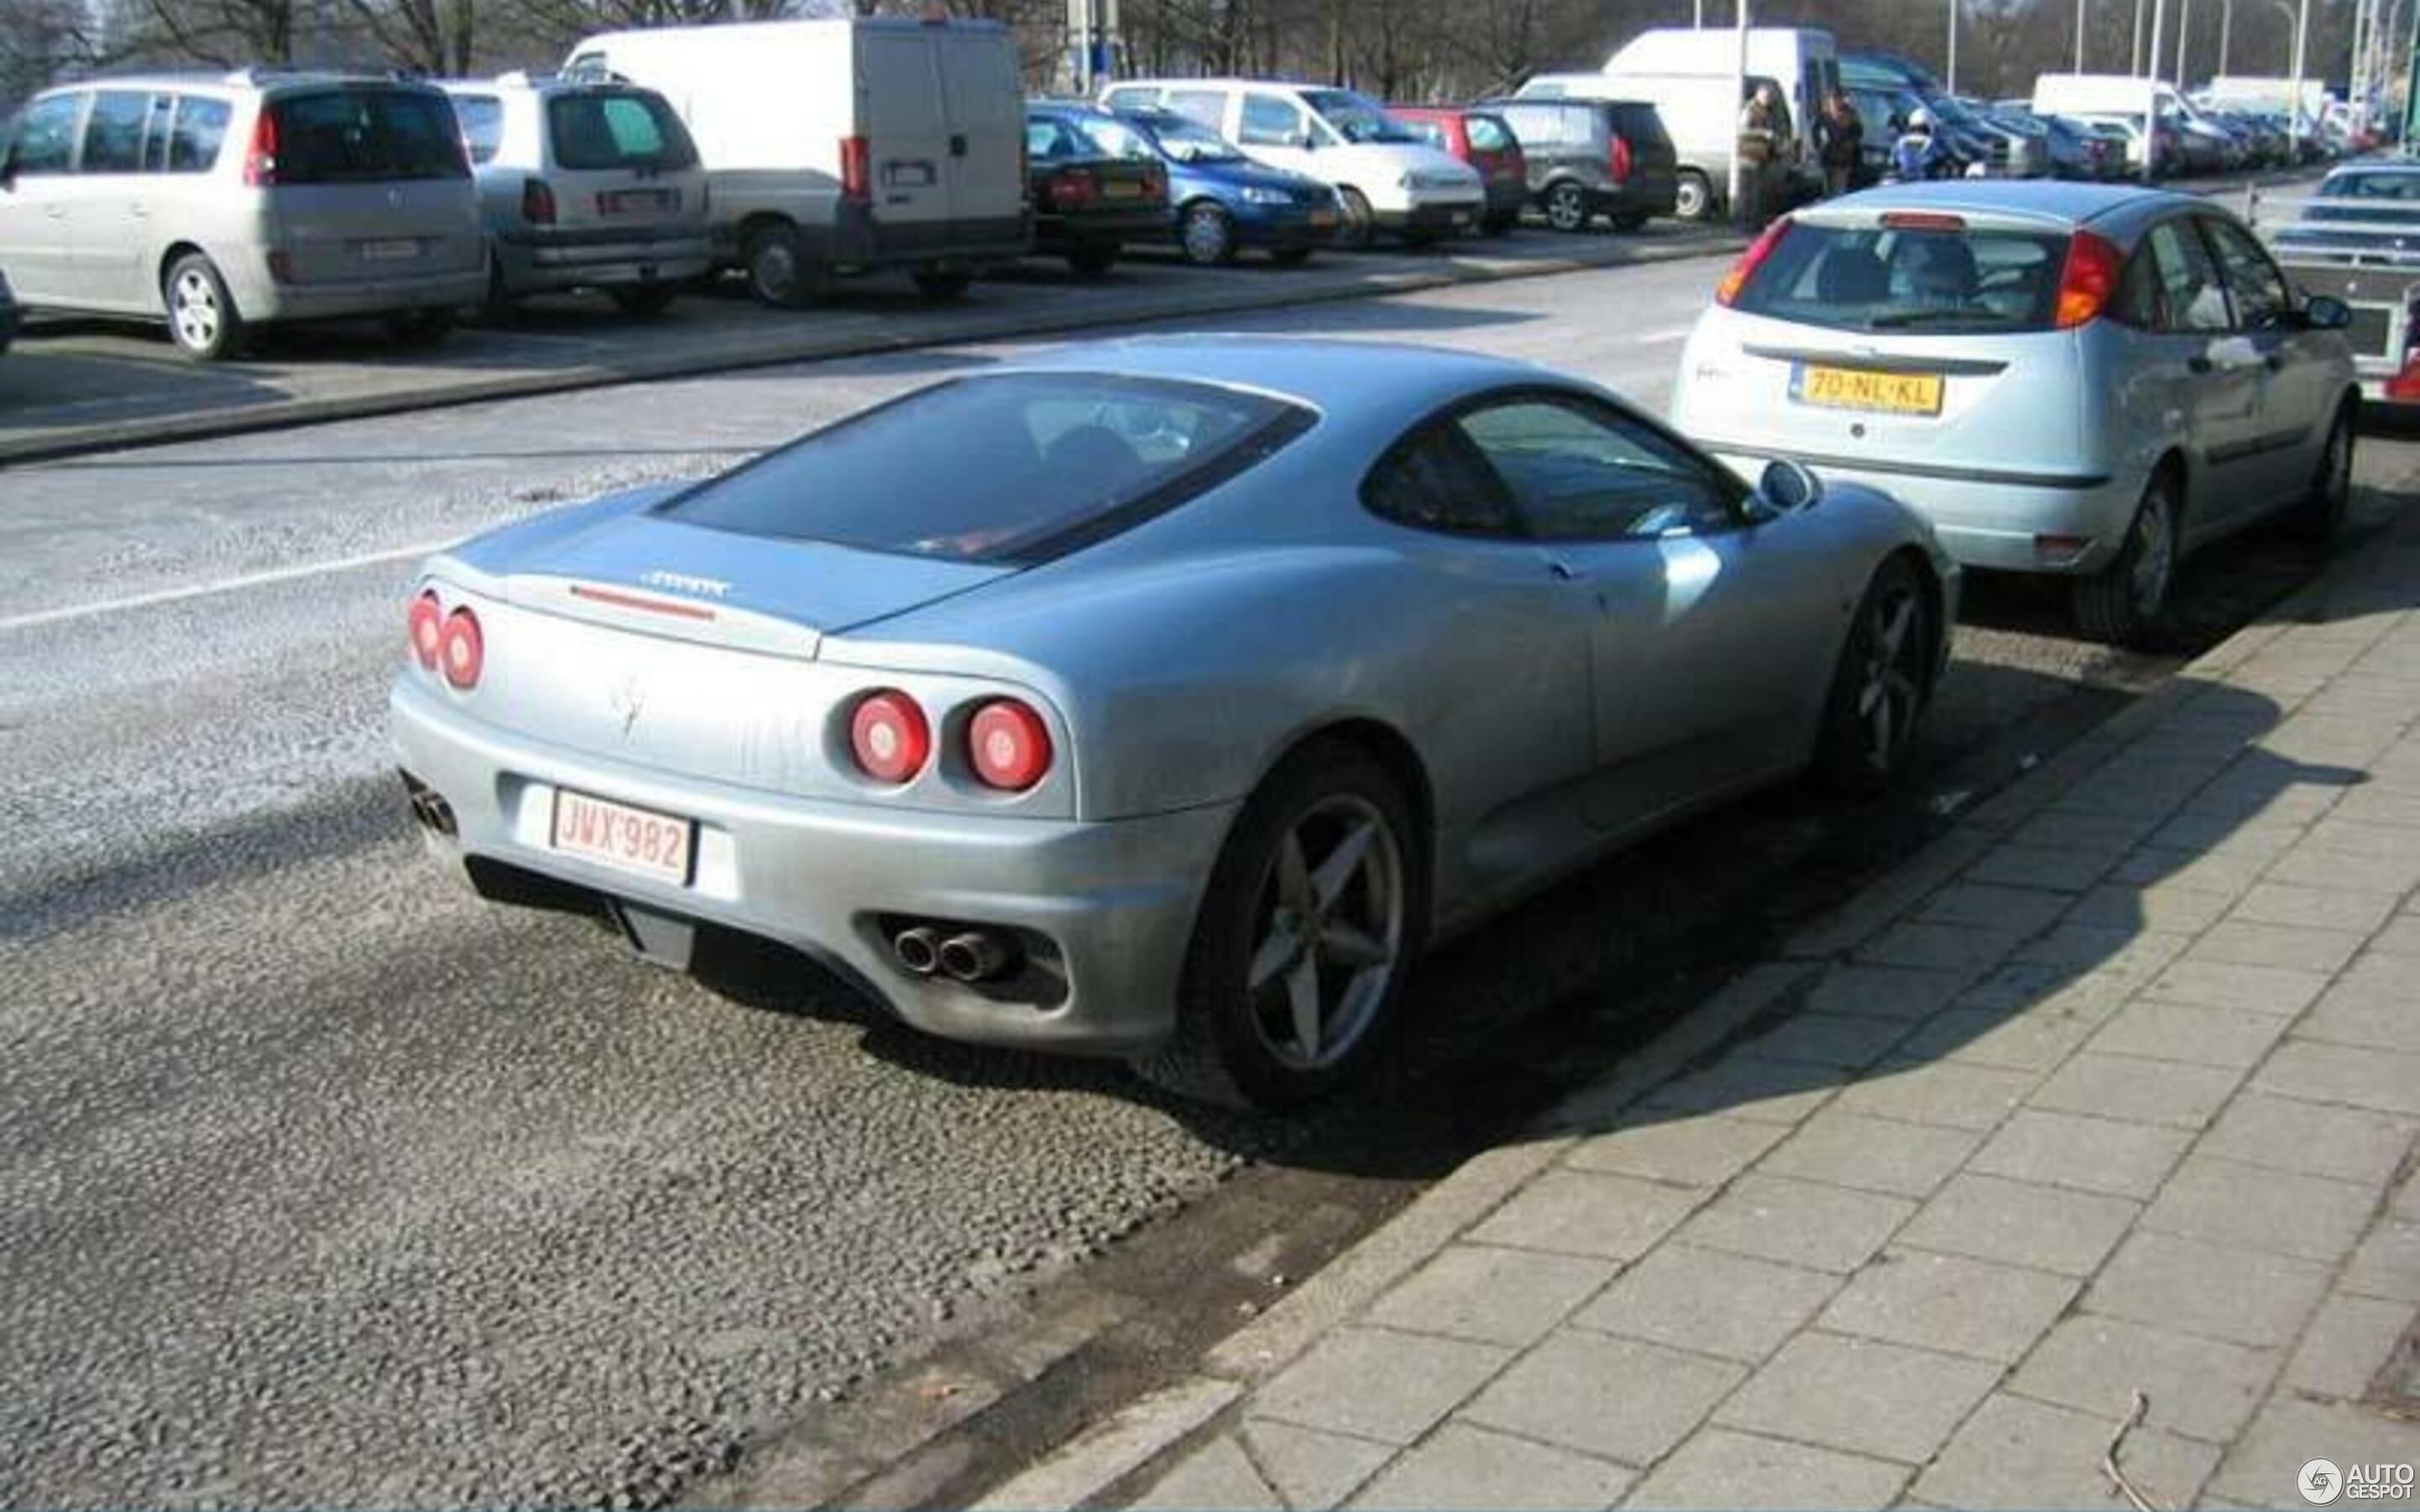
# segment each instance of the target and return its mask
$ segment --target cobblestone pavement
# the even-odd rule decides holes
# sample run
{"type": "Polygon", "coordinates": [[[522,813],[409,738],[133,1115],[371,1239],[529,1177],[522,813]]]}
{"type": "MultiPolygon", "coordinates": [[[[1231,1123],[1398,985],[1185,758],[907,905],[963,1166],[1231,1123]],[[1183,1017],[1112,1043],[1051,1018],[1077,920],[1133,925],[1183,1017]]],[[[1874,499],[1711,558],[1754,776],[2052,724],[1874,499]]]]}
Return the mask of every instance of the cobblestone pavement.
{"type": "Polygon", "coordinates": [[[2407,1396],[2420,1294],[2420,516],[2408,515],[2317,582],[1728,987],[1644,1055],[1561,1108],[1533,1140],[1487,1154],[1211,1356],[1199,1376],[1093,1432],[994,1493],[1001,1507],[1067,1500],[1152,1507],[2125,1506],[2103,1455],[2152,1505],[2301,1506],[2307,1460],[2355,1468],[2420,1462],[2420,1404],[2407,1396]]]}

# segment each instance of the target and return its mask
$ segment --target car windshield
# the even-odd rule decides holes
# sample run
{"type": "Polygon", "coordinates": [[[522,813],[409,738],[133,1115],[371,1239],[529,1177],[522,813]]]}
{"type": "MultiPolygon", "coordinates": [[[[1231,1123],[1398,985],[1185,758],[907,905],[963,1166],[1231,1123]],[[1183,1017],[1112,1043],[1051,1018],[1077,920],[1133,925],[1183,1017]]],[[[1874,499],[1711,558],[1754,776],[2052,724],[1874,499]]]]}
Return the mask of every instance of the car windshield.
{"type": "Polygon", "coordinates": [[[2063,235],[2009,230],[1838,227],[1796,224],[1780,239],[1740,292],[1733,306],[1745,313],[1821,327],[1859,332],[1951,334],[2029,332],[2051,329],[2067,244],[2063,235]]]}
{"type": "Polygon", "coordinates": [[[1156,155],[1149,143],[1140,132],[1116,117],[1105,116],[1076,116],[1062,117],[1062,124],[1100,156],[1111,158],[1156,159],[1156,155]]]}
{"type": "Polygon", "coordinates": [[[347,88],[280,97],[271,105],[279,184],[386,181],[469,177],[469,165],[454,109],[442,96],[422,89],[347,88]]]}
{"type": "Polygon", "coordinates": [[[958,562],[1015,565],[1043,561],[1118,532],[1253,466],[1308,424],[1308,413],[1271,398],[1206,385],[1073,372],[970,378],[942,383],[813,435],[660,505],[667,517],[719,530],[958,562]]]}
{"type": "Polygon", "coordinates": [[[1178,162],[1191,164],[1244,161],[1241,149],[1213,130],[1187,117],[1171,114],[1159,114],[1147,118],[1144,123],[1168,157],[1178,162]]]}
{"type": "Polygon", "coordinates": [[[1419,143],[1422,138],[1386,113],[1377,103],[1352,92],[1340,90],[1307,90],[1302,98],[1326,123],[1352,143],[1419,143]]]}
{"type": "Polygon", "coordinates": [[[547,116],[557,165],[569,172],[628,169],[683,170],[696,165],[697,154],[685,127],[667,103],[652,93],[584,91],[548,100],[547,116]]]}
{"type": "Polygon", "coordinates": [[[2319,195],[2329,198],[2354,198],[2410,202],[2420,201],[2420,173],[2356,173],[2333,176],[2321,185],[2319,195]]]}

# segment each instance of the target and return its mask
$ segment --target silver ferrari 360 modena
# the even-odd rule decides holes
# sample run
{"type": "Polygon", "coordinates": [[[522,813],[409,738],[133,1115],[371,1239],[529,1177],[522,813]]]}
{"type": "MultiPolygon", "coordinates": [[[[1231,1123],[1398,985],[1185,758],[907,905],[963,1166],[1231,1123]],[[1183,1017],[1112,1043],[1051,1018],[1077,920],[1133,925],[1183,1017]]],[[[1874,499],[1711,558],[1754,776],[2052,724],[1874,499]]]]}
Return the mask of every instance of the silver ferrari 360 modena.
{"type": "Polygon", "coordinates": [[[1782,462],[1755,488],[1612,393],[1578,378],[1481,356],[1357,344],[1202,336],[1097,345],[933,384],[706,481],[621,493],[517,523],[433,556],[409,601],[410,654],[392,691],[393,742],[430,846],[491,898],[568,887],[603,903],[638,949],[677,965],[708,924],[772,939],[814,956],[918,1028],[967,1041],[1125,1057],[1148,1076],[1195,1095],[1280,1108],[1343,1085],[1377,1053],[1421,946],[1683,814],[1807,769],[1847,787],[1878,786],[1899,769],[1945,658],[1959,575],[1920,518],[1877,491],[1830,486],[1782,462]]]}

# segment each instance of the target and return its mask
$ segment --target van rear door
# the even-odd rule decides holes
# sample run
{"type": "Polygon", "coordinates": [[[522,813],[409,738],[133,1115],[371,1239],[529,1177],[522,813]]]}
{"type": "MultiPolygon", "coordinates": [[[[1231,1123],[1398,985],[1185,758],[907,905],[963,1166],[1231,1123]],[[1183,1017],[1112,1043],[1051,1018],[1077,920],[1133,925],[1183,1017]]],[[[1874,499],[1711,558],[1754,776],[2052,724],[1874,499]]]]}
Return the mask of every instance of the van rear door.
{"type": "Polygon", "coordinates": [[[962,228],[998,225],[1010,236],[1022,214],[1026,189],[1019,147],[1025,130],[1022,84],[1013,39],[1001,29],[946,26],[933,28],[939,45],[951,149],[945,171],[949,176],[952,213],[962,228]]]}
{"type": "Polygon", "coordinates": [[[452,105],[435,89],[365,84],[279,93],[264,103],[269,124],[255,148],[267,148],[263,176],[271,228],[271,253],[284,255],[284,280],[299,285],[336,284],[473,271],[481,267],[487,252],[470,170],[452,105]]]}
{"type": "Polygon", "coordinates": [[[905,252],[943,243],[951,220],[951,134],[944,109],[939,56],[929,30],[921,26],[875,23],[854,27],[858,50],[859,129],[866,140],[868,184],[877,243],[884,252],[905,252]]]}

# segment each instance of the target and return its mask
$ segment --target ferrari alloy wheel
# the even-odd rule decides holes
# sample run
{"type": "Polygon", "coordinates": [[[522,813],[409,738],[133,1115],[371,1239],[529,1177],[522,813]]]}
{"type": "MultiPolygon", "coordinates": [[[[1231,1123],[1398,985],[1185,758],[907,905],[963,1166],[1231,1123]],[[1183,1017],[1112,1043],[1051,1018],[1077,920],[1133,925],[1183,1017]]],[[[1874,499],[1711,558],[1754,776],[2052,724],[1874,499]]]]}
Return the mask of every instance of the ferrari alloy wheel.
{"type": "Polygon", "coordinates": [[[1407,806],[1394,779],[1370,755],[1350,744],[1319,742],[1295,754],[1272,775],[1240,815],[1211,877],[1187,956],[1175,1035],[1163,1050],[1135,1063],[1144,1076],[1190,1097],[1275,1110],[1302,1104],[1348,1084],[1365,1070],[1389,1034],[1395,1007],[1421,934],[1425,890],[1407,806]]]}
{"type": "Polygon", "coordinates": [[[1818,760],[1819,774],[1829,787],[1856,794],[1879,791],[1899,777],[1913,748],[1918,720],[1927,702],[1934,639],[1931,604],[1922,580],[1905,560],[1893,558],[1877,570],[1862,600],[1837,668],[1818,760]]]}

